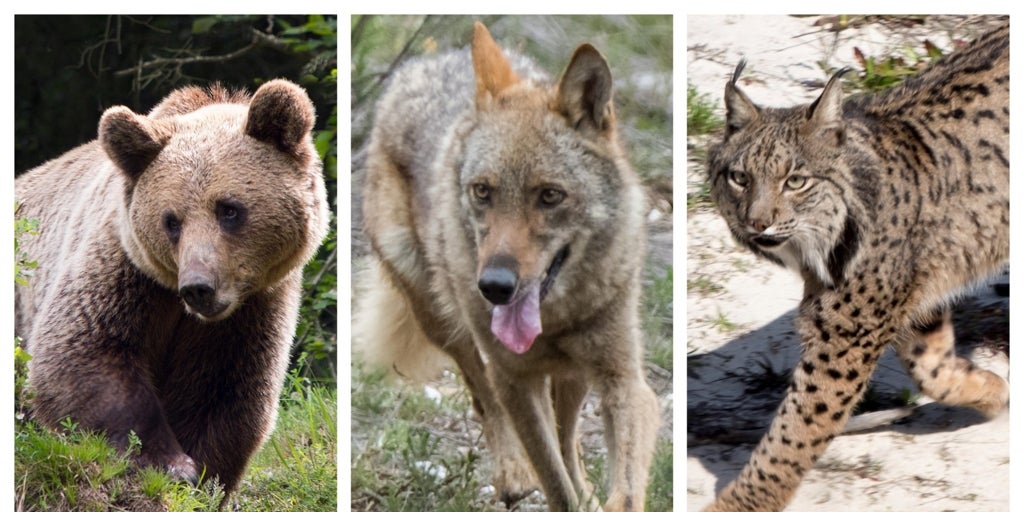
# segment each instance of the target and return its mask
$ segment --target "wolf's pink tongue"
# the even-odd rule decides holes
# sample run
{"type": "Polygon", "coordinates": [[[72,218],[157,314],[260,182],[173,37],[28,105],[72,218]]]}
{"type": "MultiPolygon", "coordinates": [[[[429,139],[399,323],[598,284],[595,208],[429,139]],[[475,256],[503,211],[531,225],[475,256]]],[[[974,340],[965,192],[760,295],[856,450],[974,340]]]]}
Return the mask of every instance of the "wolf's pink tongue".
{"type": "Polygon", "coordinates": [[[523,354],[529,350],[537,336],[542,332],[540,314],[540,285],[532,287],[527,294],[515,303],[495,306],[492,313],[492,332],[508,349],[518,354],[523,354]]]}

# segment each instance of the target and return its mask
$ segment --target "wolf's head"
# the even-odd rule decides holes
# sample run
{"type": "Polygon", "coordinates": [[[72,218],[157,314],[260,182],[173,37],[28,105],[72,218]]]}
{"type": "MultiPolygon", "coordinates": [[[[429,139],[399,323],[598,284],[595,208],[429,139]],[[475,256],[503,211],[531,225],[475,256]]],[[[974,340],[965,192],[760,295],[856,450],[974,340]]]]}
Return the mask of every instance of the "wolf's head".
{"type": "Polygon", "coordinates": [[[578,47],[556,85],[540,84],[519,78],[483,24],[476,23],[471,56],[476,80],[475,122],[463,139],[464,149],[459,171],[462,204],[475,237],[477,252],[477,284],[482,295],[493,305],[491,330],[507,348],[519,354],[527,351],[540,333],[543,300],[572,300],[572,289],[584,281],[599,282],[603,276],[585,276],[585,261],[613,239],[626,201],[633,178],[619,146],[612,100],[612,77],[604,57],[588,43],[578,47]]]}

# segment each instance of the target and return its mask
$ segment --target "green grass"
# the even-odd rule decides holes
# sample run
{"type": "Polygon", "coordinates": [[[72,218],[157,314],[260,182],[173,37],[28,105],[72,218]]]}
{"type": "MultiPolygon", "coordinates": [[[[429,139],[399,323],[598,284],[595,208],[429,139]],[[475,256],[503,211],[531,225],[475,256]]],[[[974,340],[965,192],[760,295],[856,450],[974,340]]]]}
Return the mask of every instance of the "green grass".
{"type": "Polygon", "coordinates": [[[458,511],[484,509],[489,505],[481,496],[480,489],[484,484],[479,463],[482,438],[466,446],[444,433],[444,425],[438,425],[438,420],[465,415],[470,407],[468,395],[463,391],[444,396],[439,401],[428,398],[420,388],[391,383],[379,372],[366,372],[358,365],[353,368],[352,409],[353,413],[352,510],[372,510],[393,511],[416,510],[458,511]]]}
{"type": "Polygon", "coordinates": [[[687,212],[689,213],[704,207],[714,207],[714,202],[711,196],[711,188],[710,184],[704,176],[696,191],[687,193],[687,212]]]}
{"type": "MultiPolygon", "coordinates": [[[[488,456],[478,432],[468,445],[459,441],[459,432],[446,432],[446,427],[463,420],[470,403],[465,392],[456,393],[437,402],[424,398],[419,388],[387,382],[380,373],[366,372],[357,364],[353,370],[353,413],[352,510],[397,511],[423,510],[457,512],[493,509],[491,498],[480,490],[489,483],[488,456]]],[[[647,510],[671,510],[673,464],[671,439],[659,439],[651,469],[647,500],[647,510]]],[[[608,487],[605,456],[585,454],[584,461],[589,479],[601,501],[607,497],[608,487]]]]}
{"type": "Polygon", "coordinates": [[[701,295],[711,295],[724,291],[724,287],[705,276],[702,276],[695,279],[687,280],[687,292],[693,291],[701,295]]]}
{"type": "MultiPolygon", "coordinates": [[[[197,487],[175,480],[164,472],[153,468],[140,469],[131,463],[129,455],[117,451],[100,435],[82,430],[72,423],[66,421],[64,431],[58,432],[43,428],[30,420],[18,419],[15,426],[15,465],[16,503],[22,511],[95,511],[120,510],[143,511],[215,511],[223,497],[222,489],[209,480],[197,487]]],[[[292,375],[282,406],[275,433],[252,461],[241,485],[224,509],[235,507],[248,511],[292,511],[333,510],[337,509],[336,432],[336,390],[311,385],[292,375]]],[[[137,443],[129,452],[140,448],[137,443]]]]}
{"type": "Polygon", "coordinates": [[[719,311],[715,317],[711,317],[706,319],[713,327],[717,328],[719,332],[729,332],[735,330],[738,326],[734,321],[729,320],[723,312],[719,311]]]}
{"type": "Polygon", "coordinates": [[[668,371],[673,371],[674,346],[673,341],[673,268],[668,266],[663,277],[653,279],[644,289],[644,304],[641,315],[645,335],[646,347],[646,361],[668,371]]]}
{"type": "Polygon", "coordinates": [[[723,122],[715,112],[715,103],[704,94],[700,94],[693,85],[687,84],[687,136],[710,134],[722,128],[723,122]]]}
{"type": "Polygon", "coordinates": [[[232,503],[246,511],[267,512],[337,510],[337,469],[336,460],[338,433],[337,428],[337,389],[332,386],[326,387],[313,384],[293,373],[290,377],[281,402],[281,410],[273,436],[254,457],[238,492],[232,498],[232,503]]]}

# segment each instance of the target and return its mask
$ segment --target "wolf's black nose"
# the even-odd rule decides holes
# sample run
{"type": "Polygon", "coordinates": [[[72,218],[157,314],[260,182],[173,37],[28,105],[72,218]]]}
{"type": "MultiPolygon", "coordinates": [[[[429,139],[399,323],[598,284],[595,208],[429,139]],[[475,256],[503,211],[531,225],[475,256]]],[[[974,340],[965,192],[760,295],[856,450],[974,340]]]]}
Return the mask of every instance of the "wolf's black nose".
{"type": "Polygon", "coordinates": [[[505,305],[511,300],[515,292],[517,281],[517,276],[515,271],[507,267],[501,266],[488,266],[483,269],[478,280],[478,286],[483,296],[494,305],[505,305]]]}

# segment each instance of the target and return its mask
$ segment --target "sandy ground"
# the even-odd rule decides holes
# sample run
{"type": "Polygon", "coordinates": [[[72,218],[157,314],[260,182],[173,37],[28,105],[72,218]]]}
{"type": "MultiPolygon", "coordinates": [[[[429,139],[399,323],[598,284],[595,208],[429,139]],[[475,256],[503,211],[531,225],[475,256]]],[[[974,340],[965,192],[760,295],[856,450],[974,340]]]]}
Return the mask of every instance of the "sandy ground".
{"type": "MultiPolygon", "coordinates": [[[[759,260],[733,243],[723,222],[709,206],[689,210],[687,217],[687,508],[696,511],[711,501],[715,493],[738,474],[760,432],[771,419],[799,350],[792,323],[803,285],[797,275],[759,260]]],[[[890,425],[838,437],[805,479],[788,510],[1009,511],[1009,422],[1006,414],[989,422],[969,410],[946,407],[921,398],[912,416],[890,425]]],[[[742,86],[756,103],[783,107],[815,99],[825,78],[819,61],[833,68],[855,64],[853,46],[873,56],[903,54],[908,47],[922,53],[924,37],[948,52],[952,39],[972,39],[989,20],[963,17],[933,17],[922,27],[875,21],[835,33],[811,25],[818,18],[719,16],[692,16],[687,19],[688,82],[720,104],[723,85],[742,55],[749,59],[742,86]]],[[[982,286],[957,315],[960,350],[984,367],[1007,375],[1008,300],[995,295],[990,286],[982,286]]],[[[918,393],[891,352],[882,359],[870,391],[875,409],[894,407],[905,395],[918,393]]],[[[687,192],[696,194],[705,176],[701,153],[709,138],[688,140],[687,192]]]]}

